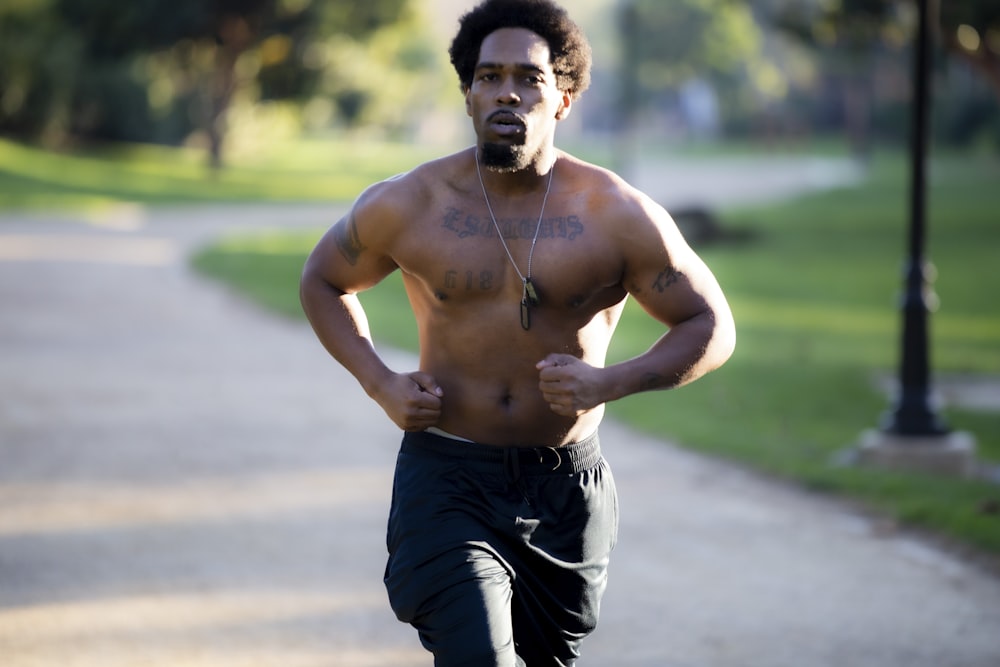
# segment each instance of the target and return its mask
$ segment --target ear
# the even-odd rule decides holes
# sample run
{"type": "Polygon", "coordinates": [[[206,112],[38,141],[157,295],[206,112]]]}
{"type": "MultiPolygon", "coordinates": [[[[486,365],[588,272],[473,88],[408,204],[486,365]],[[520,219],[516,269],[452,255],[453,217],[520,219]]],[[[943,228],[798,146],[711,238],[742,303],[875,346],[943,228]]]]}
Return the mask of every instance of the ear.
{"type": "Polygon", "coordinates": [[[463,87],[463,95],[464,95],[466,111],[468,116],[472,117],[472,107],[470,97],[471,87],[463,87]]]}
{"type": "Polygon", "coordinates": [[[563,120],[568,116],[571,110],[573,101],[572,94],[568,91],[562,92],[562,101],[555,115],[556,120],[563,120]]]}

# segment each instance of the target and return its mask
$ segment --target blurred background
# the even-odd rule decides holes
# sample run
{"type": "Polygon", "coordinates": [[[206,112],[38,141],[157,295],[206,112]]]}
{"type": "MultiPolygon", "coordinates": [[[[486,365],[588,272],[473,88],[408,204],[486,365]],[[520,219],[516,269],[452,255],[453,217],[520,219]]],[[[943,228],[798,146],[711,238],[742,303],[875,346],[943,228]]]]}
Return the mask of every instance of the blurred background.
{"type": "MultiPolygon", "coordinates": [[[[612,414],[639,428],[810,486],[861,498],[903,519],[1000,554],[1000,467],[1000,304],[992,297],[1000,224],[1000,3],[988,0],[643,0],[573,0],[570,12],[592,39],[594,54],[593,84],[560,128],[558,144],[581,157],[616,169],[669,209],[723,283],[740,327],[739,352],[723,370],[671,397],[669,411],[652,392],[610,406],[612,414]],[[950,422],[975,434],[984,472],[966,480],[892,478],[830,464],[894,402],[900,358],[901,268],[934,259],[907,298],[934,313],[933,335],[927,337],[936,384],[924,386],[950,422]],[[919,7],[929,7],[929,162],[922,202],[915,201],[913,138],[919,7]],[[907,257],[907,230],[926,211],[929,257],[907,257]],[[710,414],[714,419],[684,420],[686,414],[710,414]]],[[[300,228],[263,236],[250,229],[189,248],[193,267],[274,310],[302,321],[296,290],[303,261],[323,229],[369,184],[471,143],[473,136],[446,52],[460,15],[476,3],[461,0],[0,0],[0,206],[11,223],[24,223],[23,212],[47,211],[105,230],[142,233],[158,215],[195,229],[197,220],[238,225],[253,216],[278,228],[297,217],[300,228]],[[253,206],[177,216],[160,204],[253,206]],[[261,203],[315,207],[311,210],[261,207],[261,203]]],[[[402,290],[392,275],[386,290],[364,295],[377,341],[412,351],[417,343],[402,290]]],[[[639,309],[628,307],[610,352],[611,361],[640,354],[662,332],[639,309]]],[[[0,236],[0,256],[20,261],[44,243],[0,236]]]]}
{"type": "MultiPolygon", "coordinates": [[[[3,0],[0,4],[0,135],[54,149],[114,142],[149,143],[196,148],[217,168],[266,143],[304,135],[357,134],[417,142],[454,143],[467,138],[446,49],[459,15],[474,3],[465,0],[142,0],[3,0]]],[[[564,131],[597,140],[638,126],[645,135],[672,141],[744,140],[776,145],[829,139],[846,143],[854,156],[865,157],[876,144],[906,143],[917,10],[912,0],[575,0],[570,11],[591,37],[595,52],[594,83],[564,131]]],[[[986,0],[944,0],[936,26],[934,139],[943,145],[996,153],[1000,148],[1000,4],[986,0]]]]}
{"type": "MultiPolygon", "coordinates": [[[[740,351],[723,370],[672,396],[667,412],[654,392],[609,406],[612,414],[643,430],[818,488],[860,498],[900,518],[1000,554],[1000,471],[1000,304],[992,297],[1000,224],[1000,3],[987,0],[576,0],[568,8],[590,37],[594,51],[593,85],[560,128],[557,143],[581,157],[618,170],[667,208],[719,277],[739,321],[740,351]],[[887,477],[844,467],[841,454],[894,403],[900,359],[900,305],[908,240],[918,213],[927,218],[928,261],[914,298],[935,315],[933,331],[915,366],[929,358],[935,384],[918,383],[944,414],[942,431],[955,427],[975,433],[984,473],[965,480],[887,477]],[[914,197],[915,73],[920,7],[929,7],[927,177],[920,203],[914,197]],[[684,420],[686,414],[711,414],[714,419],[684,420]]],[[[184,260],[268,308],[301,321],[296,289],[303,261],[321,232],[369,184],[466,145],[474,139],[447,51],[459,17],[476,3],[462,0],[0,0],[0,207],[12,224],[42,210],[107,231],[142,233],[153,219],[169,218],[207,234],[184,260]],[[285,230],[263,236],[239,225],[252,217],[285,230]],[[177,216],[167,205],[230,204],[177,216]],[[210,222],[232,226],[225,238],[208,238],[210,222]]],[[[377,340],[406,351],[417,345],[403,291],[393,275],[385,288],[364,295],[377,340]]],[[[639,354],[662,332],[639,309],[628,306],[610,352],[611,361],[639,354]]],[[[0,236],[0,257],[24,259],[25,238],[0,236]]]]}
{"type": "MultiPolygon", "coordinates": [[[[303,262],[318,238],[369,184],[468,145],[474,140],[447,50],[459,18],[476,0],[0,0],[0,507],[0,663],[10,664],[402,667],[427,663],[409,630],[392,619],[381,588],[384,523],[396,433],[351,378],[326,359],[303,319],[297,288],[303,262]]],[[[622,489],[632,496],[621,571],[643,575],[612,611],[596,663],[638,667],[666,664],[883,667],[997,664],[997,592],[941,553],[1000,572],[1000,302],[995,298],[1000,225],[1000,4],[997,0],[932,1],[926,207],[912,201],[915,58],[920,0],[565,0],[594,45],[593,84],[558,130],[558,147],[618,171],[669,209],[721,282],[737,318],[738,351],[722,369],[668,396],[651,391],[608,406],[610,416],[656,441],[658,455],[686,450],[735,464],[726,474],[673,459],[665,466],[622,457],[622,489]],[[925,208],[928,258],[920,294],[934,325],[928,337],[934,409],[949,433],[970,433],[976,444],[975,468],[962,476],[850,465],[860,435],[883,428],[898,398],[907,230],[925,208]],[[792,521],[773,517],[813,506],[816,494],[846,499],[851,515],[824,510],[792,521]],[[737,471],[795,495],[764,495],[731,482],[737,471]],[[895,540],[915,531],[928,542],[895,540]]],[[[376,342],[386,350],[416,350],[413,320],[397,273],[362,296],[376,342]]],[[[609,361],[640,355],[663,329],[631,302],[615,334],[609,361]]]]}

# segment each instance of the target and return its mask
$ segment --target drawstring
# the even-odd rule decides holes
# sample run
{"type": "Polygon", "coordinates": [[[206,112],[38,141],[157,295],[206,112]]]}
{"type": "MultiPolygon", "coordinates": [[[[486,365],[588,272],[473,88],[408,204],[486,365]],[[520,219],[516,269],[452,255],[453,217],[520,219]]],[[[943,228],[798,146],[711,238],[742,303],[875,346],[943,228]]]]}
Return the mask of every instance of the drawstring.
{"type": "MultiPolygon", "coordinates": [[[[561,459],[561,455],[557,448],[552,447],[546,448],[554,453],[557,461],[555,465],[551,470],[554,471],[560,467],[562,463],[561,459]]],[[[542,463],[542,458],[543,457],[539,456],[539,462],[542,463]]]]}
{"type": "MultiPolygon", "coordinates": [[[[520,458],[520,450],[515,447],[508,447],[503,449],[503,463],[505,478],[509,483],[518,483],[521,477],[520,458]]],[[[546,447],[555,455],[556,463],[551,469],[553,471],[557,470],[562,464],[561,455],[557,448],[551,447],[546,447]]],[[[539,463],[543,463],[543,458],[539,452],[539,463]]]]}
{"type": "Polygon", "coordinates": [[[528,507],[532,505],[521,476],[520,457],[520,452],[518,448],[514,447],[508,447],[504,449],[504,461],[503,461],[505,480],[505,490],[512,484],[517,488],[528,507]]]}

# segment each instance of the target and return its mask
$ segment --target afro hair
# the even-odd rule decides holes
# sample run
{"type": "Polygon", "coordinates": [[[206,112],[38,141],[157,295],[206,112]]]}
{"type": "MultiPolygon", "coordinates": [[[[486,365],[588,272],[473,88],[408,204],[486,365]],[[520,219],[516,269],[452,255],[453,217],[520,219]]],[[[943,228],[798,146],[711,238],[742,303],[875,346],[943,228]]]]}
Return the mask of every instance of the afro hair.
{"type": "Polygon", "coordinates": [[[569,92],[575,100],[589,87],[592,56],[590,44],[579,26],[571,20],[564,9],[551,0],[486,0],[460,18],[460,29],[452,42],[449,52],[452,64],[457,72],[462,89],[467,90],[471,87],[483,40],[494,31],[504,28],[524,28],[537,34],[548,43],[557,86],[560,90],[569,92]]]}

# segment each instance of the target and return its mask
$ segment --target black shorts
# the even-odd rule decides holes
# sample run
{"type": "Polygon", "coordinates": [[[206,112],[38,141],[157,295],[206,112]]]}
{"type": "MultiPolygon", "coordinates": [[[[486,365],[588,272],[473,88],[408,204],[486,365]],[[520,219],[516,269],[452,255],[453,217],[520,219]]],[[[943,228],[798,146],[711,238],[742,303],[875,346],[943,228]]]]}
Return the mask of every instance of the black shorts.
{"type": "Polygon", "coordinates": [[[600,601],[606,585],[609,556],[618,535],[618,503],[612,474],[601,454],[597,436],[560,448],[505,448],[469,443],[423,432],[405,434],[397,461],[387,536],[389,557],[384,580],[393,610],[400,620],[414,625],[424,646],[435,655],[435,667],[567,667],[575,664],[581,642],[597,625],[600,601]]]}

